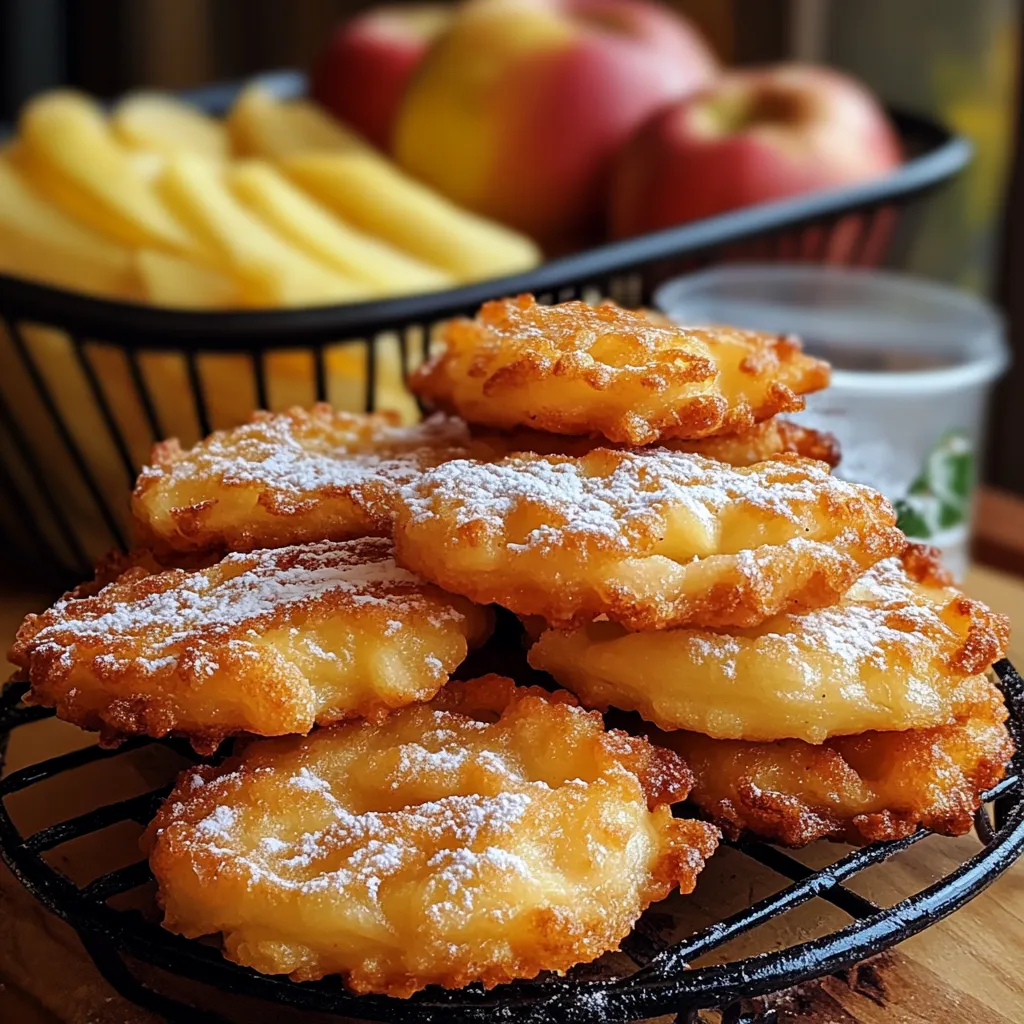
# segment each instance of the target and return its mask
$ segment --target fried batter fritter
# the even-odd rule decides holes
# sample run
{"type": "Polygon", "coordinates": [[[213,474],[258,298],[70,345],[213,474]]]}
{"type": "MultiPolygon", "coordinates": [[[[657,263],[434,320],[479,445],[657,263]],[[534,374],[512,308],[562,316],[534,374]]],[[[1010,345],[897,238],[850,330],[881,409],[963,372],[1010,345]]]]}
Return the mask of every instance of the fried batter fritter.
{"type": "Polygon", "coordinates": [[[9,656],[32,683],[28,700],[56,708],[59,717],[114,740],[129,734],[186,734],[197,750],[211,752],[228,735],[244,732],[266,735],[308,732],[313,726],[358,716],[378,716],[393,708],[432,698],[473,646],[484,641],[492,626],[491,612],[443,591],[395,565],[390,541],[376,537],[232,554],[208,569],[190,571],[178,569],[152,574],[137,566],[93,596],[64,599],[47,612],[26,617],[9,656]]]}
{"type": "Polygon", "coordinates": [[[391,532],[386,484],[408,480],[423,468],[467,453],[468,434],[462,421],[438,415],[412,427],[402,426],[396,413],[355,414],[335,411],[323,403],[308,411],[296,408],[284,413],[256,413],[251,421],[235,429],[216,432],[187,452],[174,439],[155,446],[151,465],[142,471],[132,499],[140,543],[160,553],[174,552],[248,550],[324,539],[339,540],[391,532]]]}
{"type": "Polygon", "coordinates": [[[693,455],[662,450],[645,453],[597,449],[580,458],[518,454],[491,463],[455,460],[429,470],[396,492],[395,542],[398,561],[447,589],[483,603],[499,603],[520,615],[540,615],[553,625],[570,626],[604,615],[634,631],[688,624],[752,626],[779,612],[826,605],[838,600],[865,568],[904,549],[905,542],[890,504],[874,490],[832,478],[823,464],[788,454],[744,469],[693,455]]]}
{"type": "Polygon", "coordinates": [[[678,886],[687,893],[716,844],[717,830],[703,823],[673,819],[668,804],[686,795],[690,776],[679,756],[621,732],[606,732],[599,715],[576,708],[574,699],[492,676],[447,687],[431,704],[404,707],[379,724],[355,723],[318,730],[308,737],[255,742],[226,764],[185,772],[148,831],[146,842],[168,929],[192,937],[221,932],[227,957],[266,973],[283,973],[301,981],[338,973],[354,991],[406,996],[432,983],[456,988],[477,980],[488,986],[589,960],[616,946],[645,907],[678,886]]]}
{"type": "MultiPolygon", "coordinates": [[[[716,436],[695,440],[670,440],[659,442],[659,446],[675,451],[697,454],[736,466],[748,466],[782,453],[791,453],[825,462],[832,468],[838,465],[840,458],[839,443],[832,434],[805,427],[780,417],[774,417],[757,424],[741,434],[716,436]]],[[[473,428],[472,439],[492,452],[494,459],[522,451],[545,455],[556,454],[580,457],[599,447],[621,447],[603,439],[550,433],[523,428],[507,431],[473,428]]]]}
{"type": "Polygon", "coordinates": [[[635,711],[662,729],[690,729],[720,739],[763,741],[794,738],[817,744],[834,735],[921,728],[953,723],[977,697],[978,675],[1004,654],[1009,640],[1009,620],[952,588],[932,583],[934,555],[914,545],[905,560],[887,559],[868,570],[835,605],[796,614],[779,615],[746,630],[677,629],[631,634],[612,622],[594,622],[571,632],[548,630],[530,650],[529,662],[578,695],[585,706],[635,711]]]}
{"type": "Polygon", "coordinates": [[[695,438],[744,432],[762,419],[803,408],[801,395],[828,386],[829,365],[803,353],[797,339],[726,328],[682,329],[661,316],[626,310],[608,301],[594,307],[578,301],[542,307],[529,295],[485,303],[474,320],[454,319],[442,327],[438,352],[412,375],[409,386],[425,400],[472,423],[506,429],[522,426],[558,434],[600,435],[614,442],[644,445],[671,438],[695,438]]]}
{"type": "Polygon", "coordinates": [[[901,732],[873,732],[832,739],[818,747],[795,739],[771,743],[717,740],[692,732],[660,733],[652,738],[683,754],[697,778],[690,799],[732,838],[745,830],[788,846],[801,846],[823,837],[857,844],[902,838],[923,827],[942,834],[957,835],[969,831],[982,794],[1000,780],[1014,748],[1004,723],[1007,714],[998,690],[989,682],[984,698],[961,722],[936,728],[901,732]]]}

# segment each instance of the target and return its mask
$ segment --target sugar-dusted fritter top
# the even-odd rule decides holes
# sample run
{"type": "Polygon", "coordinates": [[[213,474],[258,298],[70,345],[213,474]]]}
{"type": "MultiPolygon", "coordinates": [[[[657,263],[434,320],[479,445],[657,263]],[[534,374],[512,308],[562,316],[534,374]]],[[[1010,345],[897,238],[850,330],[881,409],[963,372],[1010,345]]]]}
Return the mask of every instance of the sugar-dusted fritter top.
{"type": "Polygon", "coordinates": [[[530,650],[529,662],[578,695],[585,706],[635,711],[662,729],[689,729],[717,738],[762,741],[793,738],[819,744],[828,737],[874,730],[901,730],[952,724],[977,697],[980,674],[1005,653],[1009,638],[1009,620],[943,583],[935,552],[914,544],[903,560],[889,558],[868,569],[836,604],[796,614],[777,615],[747,629],[680,628],[648,633],[629,633],[612,622],[595,622],[574,631],[549,630],[530,650]]]}
{"type": "Polygon", "coordinates": [[[146,841],[168,929],[191,937],[221,932],[227,957],[266,973],[285,973],[300,981],[337,973],[353,990],[404,996],[433,983],[457,988],[477,980],[486,986],[568,967],[614,948],[646,906],[678,886],[687,892],[716,844],[717,830],[702,823],[673,819],[669,805],[688,791],[689,774],[679,757],[640,738],[606,730],[600,716],[578,708],[570,695],[515,687],[511,680],[493,676],[448,686],[432,703],[400,709],[378,724],[354,723],[318,730],[306,738],[258,741],[224,765],[185,772],[149,829],[146,841]]]}
{"type": "Polygon", "coordinates": [[[90,597],[64,599],[44,614],[27,616],[9,656],[31,682],[30,700],[56,708],[60,717],[113,739],[128,734],[186,734],[198,749],[211,750],[227,735],[244,732],[272,735],[307,732],[315,725],[363,715],[377,716],[403,704],[431,698],[463,660],[469,646],[484,641],[492,626],[491,612],[443,591],[395,565],[391,543],[378,537],[231,554],[207,569],[149,572],[138,566],[90,597]]]}
{"type": "Polygon", "coordinates": [[[424,399],[473,423],[507,429],[522,426],[553,433],[602,436],[615,443],[646,444],[672,438],[690,439],[742,432],[760,420],[804,407],[801,395],[828,386],[829,365],[804,353],[796,339],[723,327],[694,329],[678,327],[659,314],[626,310],[608,301],[594,307],[577,301],[541,306],[530,295],[484,303],[475,319],[454,319],[442,327],[436,354],[412,375],[410,386],[424,399]]]}
{"type": "Polygon", "coordinates": [[[751,626],[778,612],[832,604],[867,566],[902,551],[905,541],[888,501],[872,489],[833,478],[822,463],[787,455],[748,467],[734,467],[696,455],[659,450],[642,453],[597,449],[579,458],[521,453],[492,462],[455,460],[428,470],[396,492],[395,544],[397,561],[447,589],[485,603],[496,602],[521,615],[541,615],[553,625],[579,624],[603,615],[634,630],[684,625],[751,626]]]}
{"type": "Polygon", "coordinates": [[[762,743],[712,739],[694,732],[653,733],[651,738],[681,753],[695,772],[695,784],[689,798],[733,838],[745,830],[787,846],[802,846],[823,837],[856,844],[903,838],[923,827],[940,834],[957,835],[970,831],[982,794],[1001,780],[1014,746],[1004,723],[1007,715],[1000,692],[988,682],[977,702],[955,724],[898,732],[870,732],[831,739],[819,746],[796,740],[762,743]]]}
{"type": "Polygon", "coordinates": [[[160,552],[247,550],[324,539],[338,540],[389,533],[388,485],[409,479],[421,469],[467,453],[468,433],[463,422],[439,414],[413,426],[403,426],[395,413],[356,414],[336,411],[321,403],[308,411],[298,408],[282,413],[257,412],[248,424],[214,433],[188,451],[173,440],[155,446],[151,464],[142,471],[131,502],[141,542],[160,552]]]}

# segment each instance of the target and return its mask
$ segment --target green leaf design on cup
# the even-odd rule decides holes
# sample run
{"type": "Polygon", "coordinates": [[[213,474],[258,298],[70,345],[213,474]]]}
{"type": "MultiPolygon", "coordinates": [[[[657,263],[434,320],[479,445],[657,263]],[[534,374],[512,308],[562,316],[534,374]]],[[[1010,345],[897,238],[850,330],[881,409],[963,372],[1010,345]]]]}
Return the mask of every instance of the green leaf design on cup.
{"type": "Polygon", "coordinates": [[[926,458],[919,474],[911,484],[905,497],[894,502],[898,517],[898,525],[910,538],[927,539],[966,522],[970,511],[970,498],[974,483],[974,457],[970,441],[964,432],[955,430],[943,434],[926,458]]]}

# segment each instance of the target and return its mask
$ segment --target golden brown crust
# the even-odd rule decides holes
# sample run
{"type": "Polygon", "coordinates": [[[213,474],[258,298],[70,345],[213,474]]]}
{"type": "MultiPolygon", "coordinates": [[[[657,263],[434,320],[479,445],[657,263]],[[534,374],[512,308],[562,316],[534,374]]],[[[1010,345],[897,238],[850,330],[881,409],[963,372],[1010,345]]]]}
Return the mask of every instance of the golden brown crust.
{"type": "Polygon", "coordinates": [[[66,599],[80,598],[93,596],[110,583],[120,580],[124,581],[126,574],[133,573],[141,577],[174,568],[191,570],[207,568],[216,563],[220,557],[215,551],[166,553],[161,555],[151,549],[143,547],[134,547],[129,550],[113,549],[96,562],[92,579],[79,584],[65,595],[66,599]]]}
{"type": "Polygon", "coordinates": [[[604,615],[634,631],[681,625],[752,626],[781,611],[822,606],[836,601],[868,565],[901,551],[905,544],[890,504],[874,490],[835,479],[823,464],[788,454],[750,467],[733,467],[694,455],[659,450],[642,453],[601,448],[579,458],[519,454],[488,463],[459,459],[431,469],[395,493],[395,541],[398,561],[452,592],[465,594],[482,603],[498,603],[523,616],[540,615],[553,625],[568,627],[604,615]]]}
{"type": "Polygon", "coordinates": [[[947,670],[968,675],[980,673],[1006,654],[1010,642],[1011,626],[1009,617],[993,611],[981,602],[969,598],[952,587],[952,576],[942,563],[940,549],[916,543],[908,543],[902,558],[903,565],[909,576],[923,586],[945,589],[957,595],[948,607],[945,616],[948,623],[958,629],[967,623],[967,635],[963,643],[948,655],[945,666],[947,670]]]}
{"type": "Polygon", "coordinates": [[[954,583],[952,575],[942,563],[940,549],[919,543],[908,543],[902,557],[903,565],[909,576],[917,582],[926,585],[941,587],[949,587],[954,583]]]}
{"type": "Polygon", "coordinates": [[[716,843],[717,831],[702,823],[673,818],[668,804],[688,792],[688,773],[676,754],[655,750],[646,739],[605,731],[600,716],[577,709],[574,699],[492,676],[447,687],[433,703],[402,708],[377,725],[358,723],[318,730],[304,739],[257,741],[224,765],[185,772],[150,827],[145,839],[168,929],[191,937],[222,932],[226,956],[258,970],[308,980],[336,973],[355,991],[407,996],[431,983],[457,988],[478,980],[487,987],[550,970],[562,971],[616,946],[645,907],[678,886],[688,892],[716,843]]]}
{"type": "Polygon", "coordinates": [[[58,717],[101,733],[105,743],[130,735],[186,734],[198,751],[211,751],[227,736],[245,731],[263,735],[308,732],[314,725],[355,717],[380,715],[401,704],[431,698],[466,656],[468,645],[483,642],[491,628],[491,614],[396,567],[389,540],[368,538],[231,555],[207,569],[150,572],[140,563],[92,596],[69,596],[44,613],[25,618],[9,656],[31,679],[30,701],[57,708],[58,717]]]}
{"type": "Polygon", "coordinates": [[[720,739],[763,741],[797,739],[816,744],[832,736],[875,730],[892,731],[952,724],[977,697],[978,676],[1005,653],[1009,638],[1009,620],[950,587],[937,585],[938,571],[913,544],[903,560],[887,559],[868,570],[836,604],[796,614],[775,616],[752,628],[734,630],[684,628],[632,633],[609,621],[594,622],[572,631],[548,630],[529,651],[529,665],[549,674],[590,707],[635,711],[662,729],[688,729],[720,739]]]}
{"type": "Polygon", "coordinates": [[[659,733],[653,738],[684,755],[697,777],[690,799],[732,838],[746,831],[788,846],[800,846],[824,838],[858,844],[902,838],[923,827],[942,834],[958,835],[969,831],[982,794],[1001,779],[1014,747],[1004,723],[1007,714],[998,690],[990,684],[982,700],[957,724],[903,732],[874,732],[832,739],[817,747],[794,739],[772,743],[716,740],[690,732],[659,733]]]}
{"type": "Polygon", "coordinates": [[[335,411],[322,402],[308,411],[297,407],[282,413],[257,412],[248,424],[214,433],[187,452],[173,439],[154,446],[150,464],[140,475],[131,503],[139,542],[164,561],[183,552],[250,550],[325,539],[340,540],[369,535],[386,536],[390,529],[389,486],[409,479],[424,467],[468,453],[468,431],[459,420],[438,416],[411,427],[402,426],[396,413],[355,414],[335,411]]]}
{"type": "Polygon", "coordinates": [[[644,445],[671,438],[695,438],[744,432],[763,419],[803,408],[801,395],[828,386],[829,365],[804,354],[797,339],[727,328],[683,329],[659,315],[625,310],[608,301],[594,307],[577,301],[542,307],[530,295],[484,303],[475,319],[454,319],[443,326],[438,352],[413,374],[409,384],[417,394],[440,409],[456,412],[471,423],[506,429],[522,426],[558,434],[601,436],[613,442],[644,445]]]}
{"type": "MultiPolygon", "coordinates": [[[[743,433],[717,436],[695,440],[667,440],[658,442],[658,446],[674,451],[697,454],[736,466],[749,466],[780,454],[791,453],[825,462],[833,469],[838,465],[841,455],[838,441],[832,434],[811,429],[779,417],[774,417],[755,425],[743,433]]],[[[555,434],[523,428],[501,431],[477,427],[472,429],[472,439],[490,454],[477,457],[500,458],[515,452],[527,451],[543,455],[556,454],[580,457],[599,447],[620,447],[602,438],[555,434]]]]}
{"type": "MultiPolygon", "coordinates": [[[[782,418],[775,417],[767,422],[778,431],[778,451],[771,454],[791,453],[824,462],[834,469],[839,465],[842,455],[838,439],[831,432],[816,430],[782,418]]],[[[747,435],[733,435],[733,442],[738,443],[745,438],[756,434],[756,427],[747,435]]],[[[750,462],[762,460],[753,457],[757,450],[755,446],[754,453],[750,457],[750,462]]],[[[722,461],[733,461],[727,458],[722,461]]],[[[721,457],[719,454],[711,457],[721,457]]]]}

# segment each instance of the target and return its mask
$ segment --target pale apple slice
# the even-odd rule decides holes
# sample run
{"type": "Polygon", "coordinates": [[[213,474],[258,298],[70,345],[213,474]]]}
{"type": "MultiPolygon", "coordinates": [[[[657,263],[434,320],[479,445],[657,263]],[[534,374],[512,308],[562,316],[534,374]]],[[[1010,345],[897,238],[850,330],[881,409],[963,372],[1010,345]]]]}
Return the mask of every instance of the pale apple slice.
{"type": "Polygon", "coordinates": [[[128,155],[135,172],[147,183],[152,184],[162,172],[166,162],[165,155],[151,151],[131,150],[128,155]]]}
{"type": "Polygon", "coordinates": [[[248,87],[240,94],[226,120],[226,127],[236,155],[274,159],[306,152],[349,150],[375,152],[367,142],[312,102],[304,99],[280,100],[259,84],[248,87]]]}
{"type": "Polygon", "coordinates": [[[69,215],[108,237],[129,246],[147,246],[188,254],[200,254],[202,247],[165,207],[136,166],[129,151],[116,141],[99,107],[84,95],[67,91],[46,93],[26,105],[19,120],[20,143],[18,160],[23,162],[34,185],[69,215]]]}
{"type": "Polygon", "coordinates": [[[170,308],[193,309],[224,309],[240,307],[244,304],[242,291],[236,279],[208,267],[192,263],[181,257],[156,250],[145,249],[135,252],[135,265],[143,295],[151,304],[170,308]]]}
{"type": "Polygon", "coordinates": [[[353,150],[329,153],[310,153],[283,158],[279,165],[301,187],[360,230],[380,238],[426,262],[443,268],[460,281],[473,281],[524,271],[538,264],[542,255],[532,240],[501,225],[469,213],[407,175],[372,151],[353,150]]]}
{"type": "Polygon", "coordinates": [[[331,270],[296,248],[256,217],[239,202],[228,188],[222,168],[215,162],[191,155],[180,155],[169,159],[159,182],[160,192],[171,209],[200,237],[221,256],[224,268],[242,282],[246,304],[281,306],[298,306],[354,301],[368,296],[372,292],[366,285],[331,270]]]}
{"type": "Polygon", "coordinates": [[[412,294],[440,290],[454,285],[454,278],[449,274],[412,257],[381,241],[352,228],[306,194],[271,165],[263,161],[245,160],[232,165],[228,173],[228,181],[235,193],[247,206],[298,248],[345,275],[360,281],[381,294],[412,294]]]}
{"type": "Polygon", "coordinates": [[[139,92],[128,96],[117,104],[111,116],[111,127],[119,140],[131,149],[162,154],[167,156],[183,153],[193,153],[213,159],[227,159],[230,154],[230,145],[226,129],[221,122],[195,107],[166,94],[155,92],[139,92]]]}
{"type": "Polygon", "coordinates": [[[244,90],[228,118],[228,128],[237,153],[279,161],[293,180],[353,226],[453,275],[459,281],[477,280],[525,270],[539,263],[540,252],[531,240],[500,225],[469,213],[410,177],[358,135],[307,100],[281,101],[258,85],[244,90]]]}
{"type": "Polygon", "coordinates": [[[133,293],[131,252],[70,218],[32,189],[5,154],[0,160],[0,271],[68,289],[110,297],[124,298],[133,293]]]}

